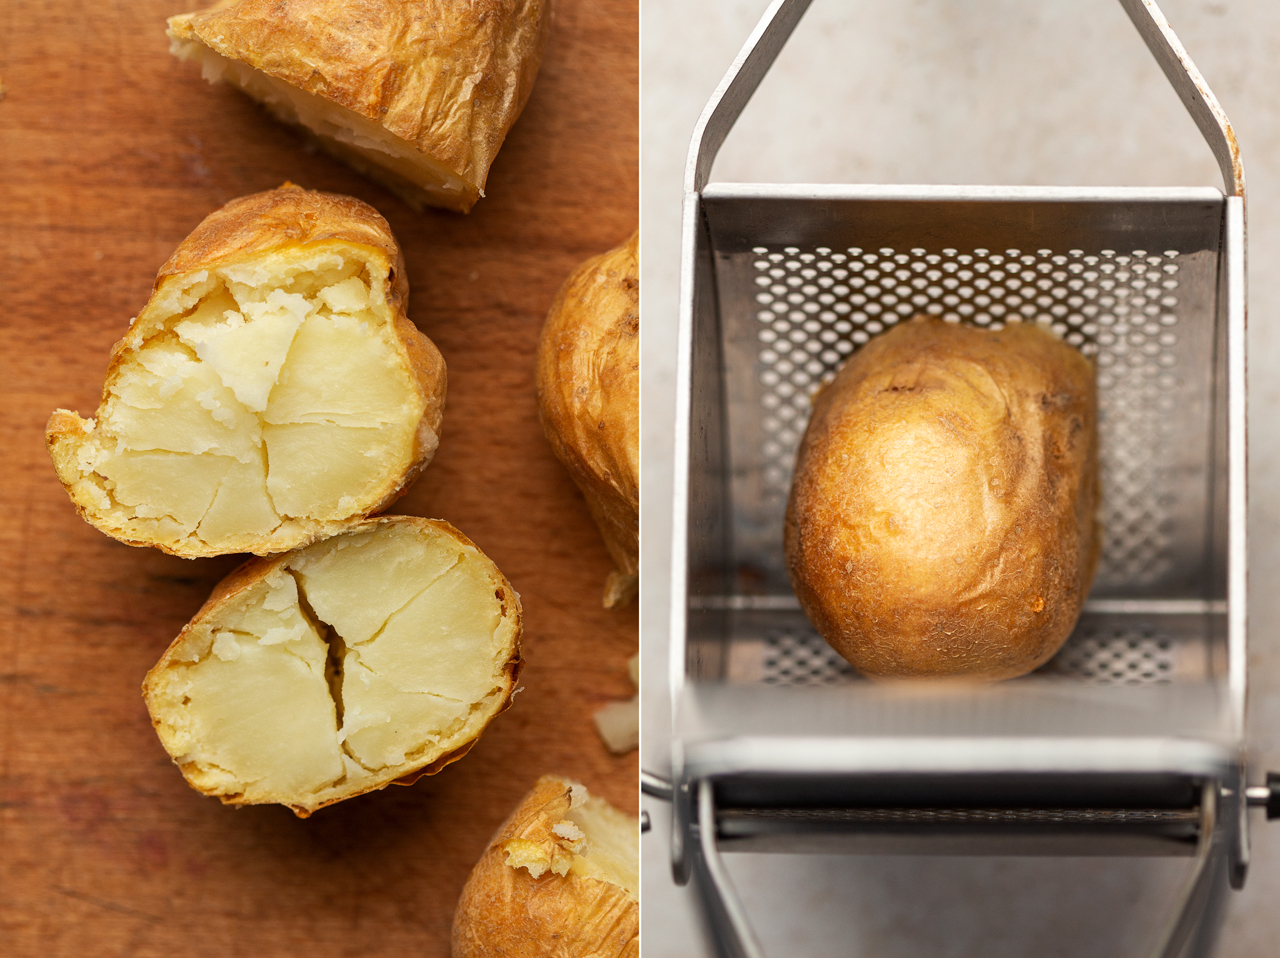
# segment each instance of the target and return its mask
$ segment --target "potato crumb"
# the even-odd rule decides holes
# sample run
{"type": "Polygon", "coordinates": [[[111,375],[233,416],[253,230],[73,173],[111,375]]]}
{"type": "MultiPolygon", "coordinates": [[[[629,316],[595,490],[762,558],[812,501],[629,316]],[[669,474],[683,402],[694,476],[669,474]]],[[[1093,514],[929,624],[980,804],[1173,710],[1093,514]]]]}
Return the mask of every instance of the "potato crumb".
{"type": "Polygon", "coordinates": [[[543,848],[537,843],[522,839],[510,839],[502,847],[508,856],[506,862],[509,867],[517,869],[523,867],[527,869],[532,877],[536,879],[546,871],[550,864],[550,859],[543,848]]]}
{"type": "Polygon", "coordinates": [[[618,755],[639,747],[639,722],[638,697],[629,700],[609,702],[595,713],[594,718],[599,735],[610,752],[618,755]]]}
{"type": "Polygon", "coordinates": [[[526,868],[535,880],[548,870],[555,874],[562,876],[567,875],[574,861],[574,851],[556,840],[536,842],[526,839],[514,838],[503,843],[501,848],[507,855],[506,865],[515,869],[526,868]]]}
{"type": "MultiPolygon", "coordinates": [[[[585,837],[583,832],[578,827],[568,820],[563,820],[552,826],[552,832],[559,837],[575,843],[582,841],[585,837]]],[[[573,849],[576,851],[580,849],[573,849]]]]}
{"type": "MultiPolygon", "coordinates": [[[[593,714],[598,733],[609,751],[615,754],[621,754],[638,747],[639,741],[639,710],[638,696],[628,700],[618,700],[607,703],[593,714]]],[[[628,660],[628,675],[633,685],[638,691],[639,679],[639,658],[637,654],[628,660]]]]}
{"type": "Polygon", "coordinates": [[[233,634],[228,632],[218,632],[212,646],[212,653],[220,660],[229,662],[239,660],[241,649],[233,634]]]}

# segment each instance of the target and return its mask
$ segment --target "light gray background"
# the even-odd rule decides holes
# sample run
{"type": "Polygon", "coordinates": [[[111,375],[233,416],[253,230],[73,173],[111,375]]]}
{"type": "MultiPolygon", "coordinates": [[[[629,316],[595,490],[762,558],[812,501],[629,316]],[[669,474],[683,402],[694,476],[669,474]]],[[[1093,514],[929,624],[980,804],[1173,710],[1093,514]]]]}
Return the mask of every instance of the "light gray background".
{"type": "MultiPolygon", "coordinates": [[[[1116,0],[816,0],[721,152],[712,181],[1222,186],[1211,154],[1116,0]]],[[[728,863],[772,958],[841,955],[1043,958],[1143,954],[1167,911],[1187,860],[901,859],[731,855],[728,863]]],[[[642,0],[643,533],[644,767],[667,771],[669,726],[665,682],[671,439],[680,203],[684,159],[695,119],[768,0],[642,0]]],[[[1280,12],[1276,0],[1161,0],[1161,6],[1235,124],[1248,178],[1250,273],[1250,755],[1255,777],[1280,766],[1280,548],[1275,537],[1280,518],[1280,342],[1274,265],[1280,252],[1280,12]]],[[[705,954],[688,892],[670,883],[666,807],[645,798],[655,829],[642,838],[644,958],[696,958],[705,954]]],[[[1270,958],[1280,953],[1280,829],[1254,813],[1252,871],[1245,891],[1233,894],[1219,952],[1222,958],[1270,958]]]]}

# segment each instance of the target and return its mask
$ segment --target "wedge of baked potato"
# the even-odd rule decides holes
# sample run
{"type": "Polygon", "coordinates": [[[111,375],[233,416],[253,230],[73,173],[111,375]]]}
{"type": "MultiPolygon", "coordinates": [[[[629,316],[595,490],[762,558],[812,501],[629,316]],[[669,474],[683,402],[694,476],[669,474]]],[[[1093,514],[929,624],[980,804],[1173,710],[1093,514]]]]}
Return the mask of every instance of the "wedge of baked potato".
{"type": "Polygon", "coordinates": [[[244,552],[278,553],[329,534],[348,520],[380,511],[397,498],[426,466],[438,446],[446,387],[445,364],[437,349],[406,317],[408,290],[400,252],[383,217],[356,199],[287,186],[233,201],[203,221],[161,269],[151,298],[111,354],[100,407],[92,420],[60,408],[50,418],[46,438],[57,472],[83,518],[119,540],[189,557],[244,552]]]}
{"type": "Polygon", "coordinates": [[[553,450],[581,490],[616,567],[605,584],[604,606],[625,605],[635,594],[638,578],[639,464],[639,302],[638,233],[634,233],[626,243],[581,265],[562,286],[543,327],[537,352],[536,383],[541,423],[553,450]]]}
{"type": "Polygon", "coordinates": [[[584,786],[555,776],[543,776],[502,826],[467,880],[455,913],[451,958],[636,958],[639,954],[639,822],[588,793],[584,786]]]}
{"type": "Polygon", "coordinates": [[[464,536],[444,521],[397,516],[355,522],[336,536],[279,557],[252,559],[222,582],[145,678],[143,695],[160,740],[193,788],[233,805],[281,803],[303,818],[321,807],[391,784],[435,773],[466,754],[492,719],[508,706],[520,667],[521,611],[518,596],[496,566],[464,536]]]}
{"type": "Polygon", "coordinates": [[[799,453],[786,521],[785,550],[793,587],[811,622],[830,644],[864,674],[881,677],[963,675],[992,681],[1027,673],[1051,658],[1072,631],[1092,582],[1100,551],[1096,389],[1092,362],[1033,323],[1013,323],[996,332],[920,316],[872,340],[852,357],[817,398],[799,453]]]}
{"type": "Polygon", "coordinates": [[[208,9],[168,19],[171,53],[200,63],[206,80],[229,82],[264,104],[279,120],[305,128],[325,150],[387,187],[418,210],[425,204],[467,212],[483,193],[490,165],[529,97],[539,67],[548,20],[548,0],[225,0],[208,9]]]}

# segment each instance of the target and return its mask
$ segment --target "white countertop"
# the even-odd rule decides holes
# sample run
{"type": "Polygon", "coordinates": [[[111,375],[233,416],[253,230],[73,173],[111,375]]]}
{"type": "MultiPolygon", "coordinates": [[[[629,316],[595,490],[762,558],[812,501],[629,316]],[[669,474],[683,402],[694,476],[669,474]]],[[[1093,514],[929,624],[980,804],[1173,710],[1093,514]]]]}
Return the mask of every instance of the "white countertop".
{"type": "MultiPolygon", "coordinates": [[[[1116,0],[817,0],[727,141],[711,178],[716,181],[1221,186],[1217,164],[1116,0]]],[[[836,955],[1044,958],[1143,954],[1168,908],[1188,860],[864,858],[738,855],[728,863],[768,955],[784,958],[836,955]]],[[[1162,8],[1234,123],[1248,176],[1250,271],[1250,759],[1255,779],[1280,763],[1280,570],[1280,415],[1280,332],[1275,321],[1280,291],[1272,280],[1280,246],[1280,5],[1270,0],[1161,0],[1162,8]]],[[[663,773],[668,765],[665,625],[676,297],[682,171],[692,126],[706,99],[766,6],[766,0],[644,0],[642,7],[643,519],[644,767],[663,773]]],[[[1272,958],[1280,946],[1280,827],[1253,815],[1253,863],[1246,889],[1232,894],[1218,953],[1222,958],[1272,958]]],[[[688,891],[669,880],[666,807],[645,798],[655,828],[642,838],[644,958],[706,956],[688,891]]]]}

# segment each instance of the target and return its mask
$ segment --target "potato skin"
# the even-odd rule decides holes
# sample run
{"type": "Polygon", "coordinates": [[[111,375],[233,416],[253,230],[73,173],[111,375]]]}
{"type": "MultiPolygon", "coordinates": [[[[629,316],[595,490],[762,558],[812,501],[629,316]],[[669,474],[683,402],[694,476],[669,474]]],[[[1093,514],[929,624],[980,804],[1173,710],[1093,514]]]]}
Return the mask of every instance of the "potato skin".
{"type": "MultiPolygon", "coordinates": [[[[395,784],[410,786],[423,776],[433,775],[467,755],[496,716],[509,708],[522,666],[522,609],[518,595],[499,570],[493,566],[504,622],[501,627],[511,642],[512,649],[505,666],[499,699],[474,717],[454,740],[425,761],[413,760],[369,781],[310,805],[284,803],[300,818],[306,818],[320,808],[395,784]]],[[[156,716],[153,704],[162,694],[164,673],[171,663],[189,658],[189,646],[200,644],[239,595],[289,562],[293,552],[277,556],[252,558],[233,570],[217,584],[211,594],[144,678],[142,693],[163,744],[162,720],[156,716]]],[[[386,516],[381,518],[351,521],[334,534],[361,532],[396,525],[409,525],[425,532],[434,530],[480,552],[473,542],[447,521],[409,516],[386,516]]],[[[206,791],[188,773],[188,767],[178,764],[189,784],[203,794],[217,796],[223,804],[238,806],[250,804],[242,795],[206,791]]]]}
{"type": "Polygon", "coordinates": [[[1092,581],[1100,551],[1096,389],[1091,361],[1034,324],[1015,323],[992,332],[920,316],[874,339],[851,358],[819,395],[800,449],[786,520],[785,549],[790,576],[801,605],[822,636],[862,673],[875,677],[960,675],[992,681],[1025,674],[1050,659],[1071,632],[1092,581]]]}
{"type": "Polygon", "coordinates": [[[182,241],[158,272],[153,289],[160,290],[170,278],[224,263],[241,261],[292,245],[316,244],[333,240],[376,248],[394,269],[390,282],[389,301],[402,305],[407,302],[408,289],[401,252],[387,222],[373,207],[351,196],[313,191],[287,182],[279,188],[237,198],[210,214],[182,241]]]}
{"type": "Polygon", "coordinates": [[[563,285],[547,317],[538,346],[536,376],[540,418],[549,443],[583,493],[616,567],[606,587],[604,603],[607,608],[627,603],[636,590],[638,567],[639,470],[639,291],[637,231],[623,245],[583,263],[563,285]]]}
{"type": "Polygon", "coordinates": [[[570,808],[570,782],[553,776],[543,776],[500,828],[468,878],[455,913],[452,935],[452,958],[639,958],[639,907],[621,886],[569,873],[563,876],[547,871],[535,880],[527,869],[508,866],[502,844],[512,838],[553,845],[557,840],[550,828],[565,817],[570,808]]]}
{"type": "MultiPolygon", "coordinates": [[[[439,445],[447,387],[446,363],[434,343],[407,318],[408,288],[403,256],[386,220],[367,204],[352,197],[307,190],[288,182],[279,188],[235,199],[209,215],[182,241],[157,274],[152,295],[123,338],[112,347],[100,402],[105,406],[114,383],[145,343],[179,318],[171,313],[173,302],[192,274],[213,267],[251,260],[260,255],[314,248],[333,243],[349,249],[352,244],[360,247],[373,274],[385,275],[387,307],[395,317],[394,333],[420,393],[423,408],[408,469],[400,476],[389,476],[380,497],[361,514],[377,514],[401,497],[429,464],[439,445]]],[[[172,541],[138,540],[95,514],[92,493],[77,488],[80,475],[76,451],[88,435],[89,425],[77,415],[61,408],[52,414],[46,427],[46,443],[58,475],[81,517],[104,533],[132,546],[153,546],[165,552],[189,558],[237,552],[272,554],[299,547],[336,531],[335,523],[317,521],[301,524],[291,537],[265,543],[255,536],[246,536],[233,547],[217,550],[203,548],[188,539],[172,541]]]]}
{"type": "MultiPolygon", "coordinates": [[[[228,59],[241,61],[266,74],[368,118],[458,175],[469,186],[453,208],[465,213],[483,193],[490,165],[529,97],[540,65],[549,19],[549,0],[225,0],[208,9],[169,19],[170,35],[202,43],[228,59]]],[[[379,179],[398,179],[396,175],[362,162],[360,171],[379,179]]],[[[386,183],[399,193],[412,184],[386,183]]]]}

